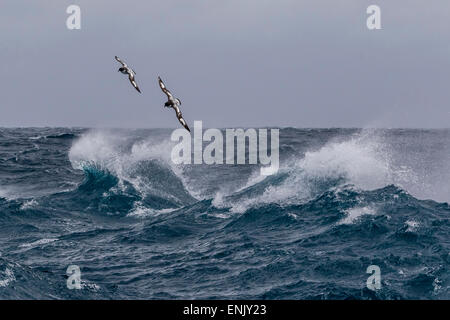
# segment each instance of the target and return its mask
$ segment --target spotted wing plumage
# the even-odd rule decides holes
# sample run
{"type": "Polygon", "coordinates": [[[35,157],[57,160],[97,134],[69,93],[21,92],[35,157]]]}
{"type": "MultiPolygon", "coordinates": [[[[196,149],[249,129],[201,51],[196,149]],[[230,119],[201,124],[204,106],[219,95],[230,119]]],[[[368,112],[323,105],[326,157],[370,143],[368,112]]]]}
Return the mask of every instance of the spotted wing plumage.
{"type": "Polygon", "coordinates": [[[121,63],[122,66],[127,68],[127,65],[117,56],[115,56],[115,59],[120,63],[121,63]]]}
{"type": "Polygon", "coordinates": [[[163,81],[160,77],[158,77],[159,85],[162,91],[166,94],[168,98],[168,102],[170,102],[169,106],[174,109],[178,120],[183,127],[190,132],[190,129],[187,124],[183,117],[179,107],[181,105],[181,101],[177,98],[174,98],[174,97],[171,93],[166,87],[163,81]]]}
{"type": "Polygon", "coordinates": [[[135,77],[136,72],[134,70],[127,66],[127,64],[121,60],[118,56],[115,56],[115,58],[122,66],[122,67],[126,69],[122,71],[121,69],[118,69],[124,73],[128,74],[129,80],[133,87],[140,93],[142,93],[141,92],[136,82],[135,77]]]}
{"type": "Polygon", "coordinates": [[[141,92],[137,84],[133,75],[129,74],[129,78],[130,82],[136,90],[140,93],[141,93],[141,92]]]}
{"type": "Polygon", "coordinates": [[[167,96],[170,101],[173,101],[174,99],[173,95],[171,93],[166,87],[163,81],[160,77],[158,77],[159,83],[159,85],[161,89],[167,96]]]}

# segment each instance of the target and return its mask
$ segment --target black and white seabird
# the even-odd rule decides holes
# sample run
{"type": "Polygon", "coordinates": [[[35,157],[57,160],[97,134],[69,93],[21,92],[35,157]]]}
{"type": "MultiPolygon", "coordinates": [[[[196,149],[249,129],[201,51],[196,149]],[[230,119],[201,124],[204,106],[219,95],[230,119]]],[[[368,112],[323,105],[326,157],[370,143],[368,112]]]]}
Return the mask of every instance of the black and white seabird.
{"type": "Polygon", "coordinates": [[[121,62],[122,67],[119,68],[118,71],[124,74],[128,74],[128,76],[129,80],[135,89],[140,93],[142,93],[141,92],[135,80],[135,76],[136,72],[125,64],[119,57],[115,56],[115,58],[120,64],[121,62]]]}
{"type": "Polygon", "coordinates": [[[176,115],[180,123],[190,132],[190,130],[185,120],[183,119],[182,114],[179,107],[181,105],[181,101],[177,98],[174,98],[170,91],[167,89],[164,83],[160,77],[158,77],[159,83],[159,85],[162,91],[167,95],[168,99],[168,101],[163,105],[166,107],[170,107],[174,109],[176,113],[176,115]]]}

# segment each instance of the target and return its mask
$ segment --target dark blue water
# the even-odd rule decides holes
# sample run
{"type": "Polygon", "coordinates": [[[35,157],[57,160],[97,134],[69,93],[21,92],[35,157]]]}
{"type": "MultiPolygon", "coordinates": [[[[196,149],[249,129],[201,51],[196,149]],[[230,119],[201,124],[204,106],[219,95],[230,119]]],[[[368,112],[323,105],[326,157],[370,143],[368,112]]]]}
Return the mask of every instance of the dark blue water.
{"type": "Polygon", "coordinates": [[[280,135],[281,168],[277,174],[262,178],[256,165],[173,165],[170,159],[170,130],[94,130],[59,128],[0,129],[0,298],[123,299],[449,299],[450,227],[450,130],[432,130],[282,129],[280,135]],[[66,285],[66,268],[74,264],[81,268],[82,290],[69,290],[66,285]],[[381,271],[381,289],[373,292],[366,287],[368,265],[378,265],[381,271]]]}

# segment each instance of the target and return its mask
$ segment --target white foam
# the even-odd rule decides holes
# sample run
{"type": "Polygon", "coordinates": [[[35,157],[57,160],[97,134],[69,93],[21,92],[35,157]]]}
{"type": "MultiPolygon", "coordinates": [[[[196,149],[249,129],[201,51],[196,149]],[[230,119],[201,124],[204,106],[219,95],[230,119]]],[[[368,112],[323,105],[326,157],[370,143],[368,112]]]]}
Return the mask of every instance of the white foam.
{"type": "Polygon", "coordinates": [[[23,203],[20,208],[21,210],[25,210],[35,207],[37,204],[38,206],[38,201],[34,200],[36,199],[30,199],[32,200],[28,200],[23,203]]]}
{"type": "Polygon", "coordinates": [[[0,271],[0,287],[5,287],[9,285],[12,282],[16,280],[15,276],[11,268],[11,266],[7,266],[4,271],[0,271]]]}
{"type": "Polygon", "coordinates": [[[33,243],[28,243],[22,244],[18,247],[22,248],[28,248],[35,247],[46,244],[59,240],[56,238],[45,238],[32,242],[33,243]]]}
{"type": "MultiPolygon", "coordinates": [[[[222,207],[230,207],[233,212],[243,212],[250,207],[258,206],[270,203],[276,203],[280,205],[299,204],[309,200],[318,195],[317,186],[322,182],[338,181],[343,184],[352,185],[358,189],[367,190],[377,189],[392,184],[402,187],[407,182],[415,181],[417,178],[409,167],[405,166],[396,167],[392,163],[389,151],[379,139],[370,132],[362,132],[345,141],[331,141],[318,150],[309,151],[300,159],[294,158],[287,160],[279,171],[279,174],[288,174],[287,178],[279,185],[268,186],[261,195],[242,199],[237,202],[235,200],[227,202],[223,196],[220,203],[222,207]]],[[[214,201],[218,202],[219,198],[214,201]]]]}
{"type": "Polygon", "coordinates": [[[82,169],[87,165],[97,165],[109,170],[115,171],[121,169],[117,162],[120,155],[118,148],[120,144],[120,137],[112,132],[105,132],[98,130],[92,130],[82,135],[72,146],[69,152],[69,158],[73,167],[76,169],[82,169]]]}
{"type": "Polygon", "coordinates": [[[80,287],[81,285],[81,289],[86,290],[88,290],[96,292],[100,290],[100,286],[95,283],[89,281],[81,280],[80,287]]]}
{"type": "Polygon", "coordinates": [[[129,217],[144,218],[150,216],[157,216],[162,214],[166,214],[174,211],[178,209],[174,208],[170,208],[157,210],[155,209],[149,208],[144,205],[139,201],[140,202],[136,202],[133,208],[127,215],[129,217]]]}
{"type": "Polygon", "coordinates": [[[416,232],[420,225],[420,223],[414,220],[407,220],[405,223],[405,224],[407,227],[407,232],[416,232]]]}
{"type": "Polygon", "coordinates": [[[309,177],[318,178],[344,178],[347,182],[363,189],[373,189],[385,186],[391,179],[391,174],[390,165],[387,158],[383,154],[378,145],[372,141],[355,138],[344,142],[331,143],[325,146],[318,151],[306,153],[304,158],[298,163],[298,167],[302,169],[309,177]]]}
{"type": "Polygon", "coordinates": [[[340,224],[351,224],[357,222],[362,216],[367,215],[374,215],[376,214],[376,210],[374,208],[370,207],[356,207],[350,209],[346,211],[346,217],[337,223],[340,224]]]}
{"type": "Polygon", "coordinates": [[[228,219],[232,216],[230,214],[222,213],[212,213],[208,215],[210,216],[221,219],[228,219]]]}
{"type": "Polygon", "coordinates": [[[212,205],[216,207],[217,208],[222,208],[226,207],[225,201],[224,198],[225,195],[224,194],[222,191],[220,191],[216,193],[212,201],[212,205]]]}
{"type": "MultiPolygon", "coordinates": [[[[258,169],[250,176],[248,180],[237,187],[226,183],[219,186],[219,190],[213,197],[213,205],[219,208],[231,208],[232,212],[242,213],[252,207],[273,203],[280,205],[301,204],[314,198],[326,189],[321,188],[321,183],[336,185],[350,185],[359,190],[374,190],[392,184],[410,192],[416,197],[420,196],[421,181],[411,167],[393,160],[393,151],[375,131],[364,130],[344,140],[333,140],[317,150],[310,150],[303,155],[284,160],[278,174],[286,176],[282,182],[256,190],[246,197],[245,190],[271,177],[260,176],[258,169]],[[240,192],[244,193],[237,198],[233,196],[240,192]]],[[[95,164],[114,173],[121,181],[125,180],[133,184],[137,191],[143,194],[150,192],[165,192],[159,188],[152,189],[151,181],[131,174],[134,168],[143,160],[158,159],[178,177],[190,195],[197,199],[211,198],[211,194],[203,195],[198,182],[191,181],[185,172],[186,166],[173,164],[170,157],[174,142],[170,141],[169,137],[155,136],[130,144],[126,142],[127,136],[106,130],[94,130],[86,133],[74,142],[69,154],[73,167],[81,169],[85,164],[95,164]]],[[[136,213],[143,209],[136,208],[136,213]]]]}
{"type": "Polygon", "coordinates": [[[132,184],[136,191],[144,195],[150,192],[165,193],[159,188],[153,188],[151,182],[133,174],[134,170],[139,166],[140,162],[147,160],[158,160],[160,164],[165,166],[175,174],[180,180],[186,190],[191,193],[190,186],[186,183],[186,179],[183,175],[182,166],[173,164],[170,157],[172,148],[174,143],[168,138],[164,139],[160,137],[147,138],[146,140],[136,141],[131,143],[127,140],[131,137],[108,130],[92,130],[87,132],[74,142],[69,152],[69,158],[74,169],[82,169],[86,166],[97,166],[112,173],[119,178],[119,186],[123,186],[123,180],[132,184]]]}

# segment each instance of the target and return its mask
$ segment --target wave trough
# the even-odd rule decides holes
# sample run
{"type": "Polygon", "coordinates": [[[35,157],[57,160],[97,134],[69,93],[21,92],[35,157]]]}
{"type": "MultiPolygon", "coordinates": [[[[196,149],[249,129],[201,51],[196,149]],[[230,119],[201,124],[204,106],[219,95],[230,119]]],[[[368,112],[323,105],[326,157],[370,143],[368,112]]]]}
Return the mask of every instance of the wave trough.
{"type": "Polygon", "coordinates": [[[170,130],[133,130],[31,129],[1,129],[0,150],[0,216],[2,252],[0,256],[0,298],[85,299],[255,299],[449,299],[449,293],[449,180],[450,131],[444,130],[284,129],[280,131],[280,169],[276,175],[262,177],[256,165],[174,165],[170,159],[171,148],[170,130]],[[81,267],[82,290],[67,290],[65,274],[67,267],[74,264],[81,267]],[[382,275],[382,289],[373,292],[366,287],[368,265],[379,265],[382,275]]]}

